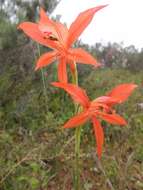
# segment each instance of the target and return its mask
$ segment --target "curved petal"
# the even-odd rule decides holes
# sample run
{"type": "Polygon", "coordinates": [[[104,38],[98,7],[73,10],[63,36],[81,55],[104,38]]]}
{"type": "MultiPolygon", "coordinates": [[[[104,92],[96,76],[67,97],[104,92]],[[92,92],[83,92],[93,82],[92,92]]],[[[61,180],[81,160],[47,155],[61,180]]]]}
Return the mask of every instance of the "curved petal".
{"type": "Polygon", "coordinates": [[[55,23],[57,27],[60,32],[60,36],[62,41],[65,46],[66,46],[66,42],[68,37],[68,30],[66,26],[59,22],[57,22],[55,23]]]}
{"type": "Polygon", "coordinates": [[[88,95],[87,97],[86,92],[79,87],[75,85],[71,84],[68,83],[68,84],[63,83],[53,82],[52,85],[63,89],[70,94],[70,95],[73,99],[75,101],[81,104],[84,108],[88,108],[90,103],[89,100],[88,95]]]}
{"type": "Polygon", "coordinates": [[[53,36],[63,43],[64,45],[64,43],[67,39],[68,33],[68,29],[62,24],[58,22],[54,22],[53,20],[49,19],[49,18],[46,13],[41,7],[40,9],[40,16],[39,27],[42,32],[51,32],[53,36]]]}
{"type": "Polygon", "coordinates": [[[101,113],[102,112],[98,113],[101,118],[107,122],[112,123],[110,124],[121,125],[127,125],[127,123],[124,119],[124,118],[119,115],[114,113],[113,114],[101,113]]]}
{"type": "Polygon", "coordinates": [[[46,66],[50,64],[54,61],[55,61],[58,55],[58,52],[56,51],[53,51],[46,53],[41,56],[37,62],[35,70],[39,70],[38,69],[46,66]]]}
{"type": "Polygon", "coordinates": [[[108,5],[102,5],[100,6],[96,6],[98,7],[91,8],[85,11],[80,13],[76,19],[71,25],[69,29],[69,35],[67,43],[67,46],[70,47],[76,40],[81,34],[84,30],[90,23],[91,22],[93,17],[96,12],[103,8],[107,6],[108,5]]]}
{"type": "Polygon", "coordinates": [[[67,74],[66,63],[66,59],[64,58],[60,58],[58,65],[58,78],[60,82],[67,83],[68,79],[67,81],[67,74]]]}
{"type": "Polygon", "coordinates": [[[118,102],[118,100],[113,97],[107,96],[102,96],[100,97],[99,97],[92,101],[92,103],[99,103],[108,104],[106,105],[110,104],[114,104],[118,102]]]}
{"type": "Polygon", "coordinates": [[[130,83],[132,84],[122,84],[115,87],[112,91],[107,94],[107,96],[113,97],[114,99],[118,100],[118,103],[121,103],[125,101],[130,96],[133,91],[137,86],[137,85],[130,83]]]}
{"type": "Polygon", "coordinates": [[[63,127],[66,128],[71,128],[76,127],[85,123],[89,118],[88,112],[83,112],[73,117],[68,121],[65,123],[63,127]]]}
{"type": "Polygon", "coordinates": [[[43,8],[40,8],[40,20],[38,24],[40,31],[44,33],[51,32],[53,36],[57,38],[58,40],[59,38],[59,37],[55,27],[55,22],[49,18],[43,8]]]}
{"type": "Polygon", "coordinates": [[[51,22],[51,21],[45,11],[41,6],[40,9],[40,22],[44,24],[46,24],[50,22],[51,22]]]}
{"type": "Polygon", "coordinates": [[[38,24],[37,24],[30,22],[25,22],[21,23],[18,27],[18,29],[19,29],[23,30],[26,35],[27,35],[32,39],[37,42],[45,46],[49,47],[53,49],[59,49],[59,46],[57,42],[47,39],[47,38],[45,39],[42,33],[39,29],[39,28],[38,24]]]}
{"type": "Polygon", "coordinates": [[[97,151],[98,157],[101,158],[103,143],[104,145],[104,134],[103,129],[100,123],[96,118],[97,117],[93,117],[92,120],[94,129],[95,139],[96,137],[97,151]]]}
{"type": "Polygon", "coordinates": [[[70,49],[69,51],[68,58],[69,60],[73,60],[73,61],[81,63],[94,65],[96,67],[100,66],[99,62],[98,64],[95,58],[87,52],[84,50],[80,48],[75,48],[77,49],[70,49]]]}

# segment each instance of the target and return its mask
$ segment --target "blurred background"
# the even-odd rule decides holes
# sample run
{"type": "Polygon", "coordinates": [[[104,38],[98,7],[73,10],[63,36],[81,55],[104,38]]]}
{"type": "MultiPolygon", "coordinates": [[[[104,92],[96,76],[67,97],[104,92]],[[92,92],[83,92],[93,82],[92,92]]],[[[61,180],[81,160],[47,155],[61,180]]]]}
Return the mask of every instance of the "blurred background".
{"type": "MultiPolygon", "coordinates": [[[[38,45],[32,41],[20,31],[17,30],[18,23],[25,21],[30,21],[34,22],[38,21],[39,13],[39,7],[42,6],[53,19],[64,22],[68,25],[71,21],[70,18],[64,19],[63,13],[62,1],[50,0],[0,0],[0,169],[0,190],[72,190],[72,176],[74,137],[74,130],[61,130],[60,126],[74,114],[74,106],[70,98],[61,90],[51,87],[50,82],[57,80],[56,64],[52,64],[43,70],[46,86],[44,89],[40,71],[34,71],[36,61],[39,55],[50,49],[38,45]]],[[[101,37],[94,41],[88,43],[88,39],[84,40],[84,36],[75,43],[75,47],[81,47],[90,52],[97,60],[103,64],[103,67],[97,70],[87,65],[78,64],[79,80],[80,86],[84,88],[92,99],[105,94],[118,84],[132,82],[138,84],[138,88],[124,105],[116,108],[121,115],[128,121],[128,126],[124,128],[117,126],[112,126],[103,122],[105,133],[105,143],[103,153],[102,162],[105,173],[98,164],[95,149],[96,144],[90,123],[85,124],[82,134],[82,144],[81,151],[82,155],[81,164],[83,170],[81,177],[83,182],[82,189],[89,190],[109,190],[108,182],[110,181],[115,189],[120,190],[143,190],[143,83],[143,49],[140,43],[139,46],[128,39],[128,43],[126,43],[126,39],[114,41],[108,38],[103,41],[101,37]]],[[[97,25],[99,22],[99,17],[102,17],[102,22],[104,22],[102,15],[104,10],[98,14],[97,25]]],[[[107,23],[101,23],[113,31],[113,25],[107,25],[107,23]]],[[[90,29],[86,35],[94,32],[90,29]]],[[[84,5],[81,11],[87,8],[84,5]]],[[[99,26],[94,25],[95,29],[99,26]]],[[[124,25],[125,28],[129,26],[124,25]]]]}

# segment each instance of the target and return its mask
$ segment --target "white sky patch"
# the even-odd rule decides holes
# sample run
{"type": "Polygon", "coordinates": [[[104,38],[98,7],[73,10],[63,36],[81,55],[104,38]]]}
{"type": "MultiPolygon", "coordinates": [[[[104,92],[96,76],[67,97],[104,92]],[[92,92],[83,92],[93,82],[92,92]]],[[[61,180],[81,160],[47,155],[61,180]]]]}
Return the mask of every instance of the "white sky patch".
{"type": "Polygon", "coordinates": [[[95,14],[94,18],[91,23],[86,29],[83,33],[80,38],[84,42],[90,44],[94,44],[97,42],[102,42],[106,43],[110,41],[111,42],[119,42],[117,43],[123,42],[125,46],[131,45],[135,45],[138,49],[143,47],[143,0],[62,0],[60,4],[57,7],[53,14],[54,16],[58,14],[62,16],[61,21],[67,23],[68,27],[73,22],[79,13],[89,8],[100,5],[109,4],[109,6],[101,10],[95,14]]]}

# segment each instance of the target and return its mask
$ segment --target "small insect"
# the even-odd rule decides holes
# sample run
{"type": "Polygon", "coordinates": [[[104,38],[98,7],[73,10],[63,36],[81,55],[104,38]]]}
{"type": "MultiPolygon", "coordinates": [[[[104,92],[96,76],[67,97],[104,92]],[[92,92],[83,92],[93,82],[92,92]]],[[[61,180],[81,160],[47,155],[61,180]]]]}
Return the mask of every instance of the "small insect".
{"type": "Polygon", "coordinates": [[[59,40],[55,37],[51,35],[50,34],[49,39],[54,41],[58,41],[59,40]]]}
{"type": "Polygon", "coordinates": [[[52,32],[44,32],[44,39],[49,39],[53,41],[58,41],[58,40],[53,34],[52,36],[52,32]]]}

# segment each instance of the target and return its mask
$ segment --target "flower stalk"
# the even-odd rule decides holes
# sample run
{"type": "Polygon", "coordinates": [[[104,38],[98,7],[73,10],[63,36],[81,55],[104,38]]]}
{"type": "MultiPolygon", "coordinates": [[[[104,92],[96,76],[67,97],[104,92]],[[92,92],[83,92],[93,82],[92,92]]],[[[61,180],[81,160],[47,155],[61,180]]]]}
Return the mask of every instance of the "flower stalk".
{"type": "MultiPolygon", "coordinates": [[[[81,170],[80,165],[80,150],[81,134],[81,127],[77,128],[75,130],[75,159],[74,174],[74,189],[76,190],[80,190],[80,168],[81,170]]],[[[72,84],[74,84],[78,86],[78,73],[76,64],[74,61],[74,72],[72,74],[72,84]]],[[[75,105],[75,114],[79,113],[80,112],[80,108],[78,104],[76,102],[75,105]]]]}
{"type": "Polygon", "coordinates": [[[75,130],[75,171],[74,180],[75,190],[80,190],[80,172],[81,168],[80,167],[80,148],[81,134],[81,127],[77,128],[75,130]]]}
{"type": "MultiPolygon", "coordinates": [[[[119,125],[123,126],[128,124],[123,117],[117,114],[114,108],[115,104],[120,104],[127,100],[127,99],[138,85],[132,83],[126,84],[122,84],[117,86],[108,93],[103,96],[97,98],[92,100],[87,96],[86,91],[78,86],[78,74],[76,66],[76,63],[80,63],[85,64],[92,65],[97,68],[99,65],[96,59],[91,55],[87,52],[81,48],[73,48],[74,43],[90,23],[97,12],[108,5],[102,5],[100,6],[94,7],[86,10],[80,13],[68,29],[64,24],[52,20],[48,17],[45,11],[40,7],[40,19],[38,23],[26,22],[21,23],[18,28],[24,31],[24,33],[37,42],[54,50],[52,50],[47,52],[40,56],[40,49],[38,44],[39,58],[37,62],[35,70],[37,70],[49,65],[57,60],[58,61],[57,74],[59,82],[53,82],[52,85],[56,87],[64,89],[71,97],[75,102],[75,115],[64,124],[63,128],[75,128],[75,151],[74,174],[74,190],[81,190],[80,175],[81,170],[80,163],[80,156],[81,130],[81,126],[86,122],[90,120],[93,125],[93,129],[95,136],[97,148],[97,154],[99,159],[101,158],[104,141],[104,130],[100,122],[103,120],[111,124],[115,125],[119,125]],[[72,74],[72,82],[68,84],[68,78],[67,65],[70,65],[70,69],[72,74]]],[[[47,93],[46,82],[44,74],[44,70],[41,70],[46,106],[47,104],[47,93]]]]}
{"type": "MultiPolygon", "coordinates": [[[[43,86],[43,91],[45,98],[45,103],[46,107],[47,107],[48,104],[47,93],[46,81],[44,73],[44,68],[39,69],[41,70],[41,75],[43,86]]],[[[41,54],[40,50],[40,47],[38,43],[37,44],[38,54],[39,58],[41,54]]],[[[46,108],[47,109],[48,112],[48,109],[46,108]]]]}

